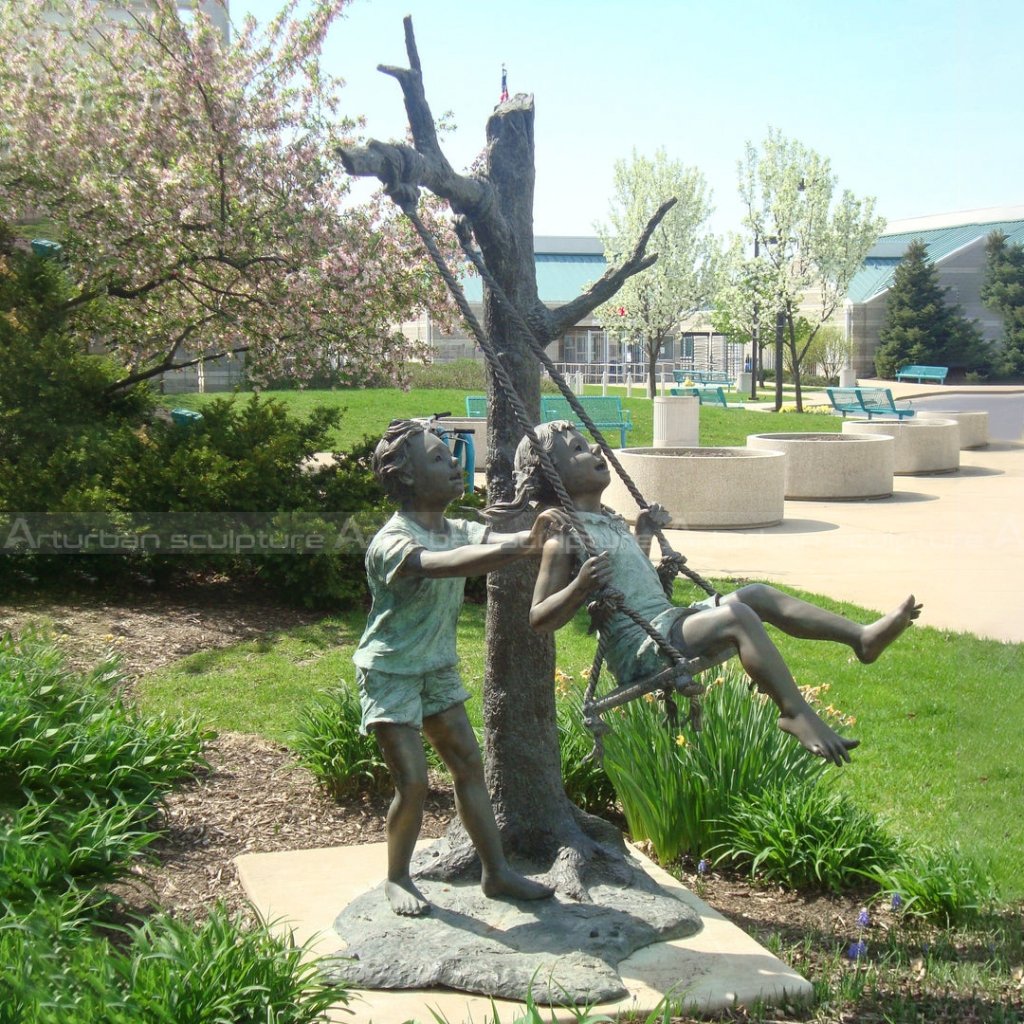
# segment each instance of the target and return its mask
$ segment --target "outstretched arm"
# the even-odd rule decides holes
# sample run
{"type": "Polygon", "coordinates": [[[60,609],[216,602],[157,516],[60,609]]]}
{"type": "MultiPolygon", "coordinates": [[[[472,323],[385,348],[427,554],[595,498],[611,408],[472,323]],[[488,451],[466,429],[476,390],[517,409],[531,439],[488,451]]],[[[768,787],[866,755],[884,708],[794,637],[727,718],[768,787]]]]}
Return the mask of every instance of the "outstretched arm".
{"type": "Polygon", "coordinates": [[[546,534],[558,517],[558,513],[547,511],[539,515],[530,530],[509,534],[490,534],[485,543],[461,546],[447,551],[432,551],[421,549],[410,556],[400,570],[401,574],[434,578],[479,575],[502,567],[519,558],[540,553],[546,534]]]}
{"type": "Polygon", "coordinates": [[[530,613],[530,625],[539,632],[553,632],[569,621],[586,601],[594,589],[607,585],[610,581],[610,568],[606,551],[586,560],[577,574],[573,573],[573,556],[564,536],[556,536],[549,539],[544,545],[530,613]]]}

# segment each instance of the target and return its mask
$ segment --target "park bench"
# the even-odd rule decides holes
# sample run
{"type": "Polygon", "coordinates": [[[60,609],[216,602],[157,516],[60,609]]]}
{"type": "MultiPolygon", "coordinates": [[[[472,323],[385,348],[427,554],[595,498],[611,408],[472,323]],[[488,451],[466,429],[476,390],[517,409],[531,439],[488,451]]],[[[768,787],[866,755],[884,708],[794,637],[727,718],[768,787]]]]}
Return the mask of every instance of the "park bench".
{"type": "Polygon", "coordinates": [[[866,415],[869,420],[875,416],[903,418],[915,416],[915,410],[897,407],[889,388],[858,388],[827,388],[826,392],[833,407],[845,417],[847,413],[858,415],[866,415]]]}
{"type": "Polygon", "coordinates": [[[730,390],[734,387],[734,380],[726,371],[704,370],[673,370],[673,376],[676,384],[687,386],[688,381],[697,386],[704,385],[711,385],[720,386],[730,390]]]}
{"type": "Polygon", "coordinates": [[[948,373],[948,367],[924,365],[905,365],[896,374],[896,381],[909,380],[914,380],[919,383],[927,381],[932,381],[943,384],[948,373]]]}
{"type": "Polygon", "coordinates": [[[466,416],[470,418],[487,418],[487,400],[486,396],[472,395],[465,398],[465,404],[466,416]]]}
{"type": "MultiPolygon", "coordinates": [[[[620,447],[626,447],[626,435],[633,427],[630,411],[623,409],[621,399],[615,396],[579,396],[580,403],[596,427],[601,430],[616,429],[620,431],[620,447]]],[[[569,405],[568,400],[561,396],[541,395],[541,422],[549,422],[555,420],[569,420],[579,429],[583,429],[583,424],[569,405]]]]}
{"type": "Polygon", "coordinates": [[[677,387],[669,389],[670,396],[693,396],[698,398],[701,405],[708,404],[717,404],[728,409],[726,398],[722,387],[695,386],[693,387],[677,387]]]}

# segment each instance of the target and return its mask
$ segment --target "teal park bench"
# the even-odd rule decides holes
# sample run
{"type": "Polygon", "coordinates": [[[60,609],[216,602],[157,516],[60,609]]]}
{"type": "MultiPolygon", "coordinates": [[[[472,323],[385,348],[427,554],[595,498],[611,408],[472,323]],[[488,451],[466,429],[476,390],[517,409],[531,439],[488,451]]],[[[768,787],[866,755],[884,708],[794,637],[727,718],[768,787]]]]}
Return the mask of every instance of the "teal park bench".
{"type": "Polygon", "coordinates": [[[866,415],[870,421],[874,416],[903,418],[915,416],[915,410],[897,407],[889,388],[859,388],[827,388],[826,392],[833,407],[845,417],[847,413],[858,415],[866,415]]]}
{"type": "Polygon", "coordinates": [[[725,371],[708,370],[704,371],[692,370],[673,370],[675,384],[687,386],[685,382],[689,381],[696,385],[714,385],[723,387],[730,390],[734,387],[734,379],[725,371]]]}
{"type": "Polygon", "coordinates": [[[486,396],[471,395],[472,396],[466,396],[465,401],[466,416],[469,418],[487,418],[487,400],[486,396]]]}
{"type": "Polygon", "coordinates": [[[708,404],[716,404],[728,408],[726,398],[722,387],[700,386],[692,387],[677,387],[669,389],[670,396],[693,396],[698,398],[701,405],[708,404]]]}
{"type": "Polygon", "coordinates": [[[932,381],[943,384],[949,371],[948,367],[924,365],[906,365],[899,369],[896,375],[896,381],[913,380],[919,383],[932,381]]]}
{"type": "MultiPolygon", "coordinates": [[[[623,409],[621,399],[615,396],[579,396],[580,403],[598,429],[617,429],[620,433],[620,447],[626,447],[626,435],[633,427],[630,411],[623,409]]],[[[566,420],[573,422],[579,430],[584,426],[570,406],[567,399],[561,396],[541,395],[541,421],[566,420]]]]}

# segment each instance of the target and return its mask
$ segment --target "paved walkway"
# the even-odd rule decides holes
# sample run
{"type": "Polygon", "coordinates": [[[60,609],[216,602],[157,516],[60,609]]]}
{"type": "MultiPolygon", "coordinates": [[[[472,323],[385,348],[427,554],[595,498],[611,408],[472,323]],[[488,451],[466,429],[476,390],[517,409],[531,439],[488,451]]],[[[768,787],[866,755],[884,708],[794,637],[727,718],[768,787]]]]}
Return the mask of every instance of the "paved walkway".
{"type": "MultiPolygon", "coordinates": [[[[954,474],[921,477],[895,476],[893,498],[871,502],[786,501],[784,523],[768,529],[729,531],[669,531],[669,540],[703,575],[775,580],[879,610],[887,610],[912,591],[924,604],[921,624],[1008,641],[1024,641],[1024,441],[994,440],[987,448],[961,452],[961,470],[954,474]]],[[[1024,388],[946,388],[941,395],[1020,394],[1024,388]]],[[[936,387],[906,385],[892,388],[897,398],[936,394],[936,387]]]]}

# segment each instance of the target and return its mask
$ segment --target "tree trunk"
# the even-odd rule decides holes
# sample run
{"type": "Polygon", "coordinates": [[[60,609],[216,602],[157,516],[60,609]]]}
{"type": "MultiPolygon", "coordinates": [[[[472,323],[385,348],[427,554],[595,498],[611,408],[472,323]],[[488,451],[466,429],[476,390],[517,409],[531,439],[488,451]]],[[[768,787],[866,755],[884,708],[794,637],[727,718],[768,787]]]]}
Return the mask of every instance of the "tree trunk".
{"type": "MultiPolygon", "coordinates": [[[[529,628],[529,615],[537,563],[526,559],[489,575],[483,707],[486,775],[498,824],[508,856],[549,873],[561,890],[577,898],[586,898],[586,865],[596,853],[604,861],[618,855],[622,840],[615,828],[578,810],[568,799],[562,782],[554,690],[554,640],[529,628]]],[[[488,146],[484,177],[491,184],[500,214],[512,236],[492,239],[484,229],[476,231],[485,265],[525,319],[538,302],[533,242],[534,112],[531,98],[518,96],[500,106],[487,123],[488,146]]],[[[484,283],[484,326],[535,423],[539,419],[540,367],[519,327],[484,283]]],[[[513,494],[513,455],[523,433],[507,398],[488,369],[489,426],[488,500],[505,500],[513,494]]],[[[459,826],[449,834],[453,852],[439,865],[443,873],[459,871],[475,858],[459,826]]],[[[527,528],[526,520],[514,528],[527,528]]]]}
{"type": "Polygon", "coordinates": [[[787,323],[789,338],[788,343],[790,350],[790,357],[795,390],[796,412],[803,412],[802,401],[801,370],[801,355],[797,350],[794,315],[790,310],[787,314],[787,323]]]}

